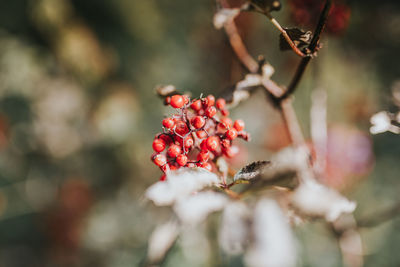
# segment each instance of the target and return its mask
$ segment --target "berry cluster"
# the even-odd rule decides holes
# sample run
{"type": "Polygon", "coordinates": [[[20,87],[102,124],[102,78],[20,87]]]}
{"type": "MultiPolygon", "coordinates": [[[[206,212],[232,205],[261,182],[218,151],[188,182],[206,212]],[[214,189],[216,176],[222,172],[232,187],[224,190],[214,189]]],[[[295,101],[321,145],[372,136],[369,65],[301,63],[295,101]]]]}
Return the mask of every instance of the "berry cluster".
{"type": "MultiPolygon", "coordinates": [[[[300,24],[307,27],[313,27],[315,24],[322,9],[324,1],[316,0],[290,0],[289,4],[292,15],[291,17],[296,24],[300,24]]],[[[349,23],[350,17],[350,7],[346,4],[347,0],[338,0],[333,3],[328,19],[326,27],[327,32],[333,35],[339,35],[343,33],[347,28],[349,23]]]]}
{"type": "Polygon", "coordinates": [[[176,109],[179,112],[162,120],[163,132],[156,135],[153,142],[153,149],[156,153],[152,155],[152,160],[164,173],[160,180],[165,180],[165,173],[170,170],[174,170],[183,167],[201,167],[206,169],[212,171],[214,163],[218,157],[223,156],[230,158],[234,157],[237,153],[237,147],[232,146],[232,141],[237,138],[241,138],[247,141],[250,135],[244,131],[245,123],[241,120],[237,120],[233,122],[229,117],[229,112],[226,108],[226,103],[224,99],[220,98],[216,100],[213,94],[203,98],[190,100],[189,96],[183,95],[166,96],[165,103],[176,109]]]}

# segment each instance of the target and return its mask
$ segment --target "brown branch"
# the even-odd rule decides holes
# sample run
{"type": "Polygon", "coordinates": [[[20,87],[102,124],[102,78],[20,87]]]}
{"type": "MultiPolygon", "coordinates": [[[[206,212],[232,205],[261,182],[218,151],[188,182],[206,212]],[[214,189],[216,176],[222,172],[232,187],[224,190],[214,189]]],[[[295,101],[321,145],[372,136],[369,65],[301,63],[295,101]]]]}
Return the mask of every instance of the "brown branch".
{"type": "MultiPolygon", "coordinates": [[[[308,48],[310,55],[314,54],[318,45],[319,40],[322,32],[325,26],[329,13],[330,9],[332,5],[332,0],[326,0],[326,2],[322,12],[319,18],[319,20],[313,35],[313,37],[308,48]]],[[[294,92],[298,85],[304,73],[307,66],[311,59],[311,56],[307,56],[302,59],[296,71],[294,76],[289,85],[287,90],[280,98],[281,100],[286,98],[290,96],[294,92]]]]}
{"type": "Polygon", "coordinates": [[[292,142],[295,146],[300,146],[304,144],[305,144],[304,136],[303,135],[295,112],[292,104],[292,100],[291,98],[287,98],[282,101],[280,106],[283,118],[292,142]]]}

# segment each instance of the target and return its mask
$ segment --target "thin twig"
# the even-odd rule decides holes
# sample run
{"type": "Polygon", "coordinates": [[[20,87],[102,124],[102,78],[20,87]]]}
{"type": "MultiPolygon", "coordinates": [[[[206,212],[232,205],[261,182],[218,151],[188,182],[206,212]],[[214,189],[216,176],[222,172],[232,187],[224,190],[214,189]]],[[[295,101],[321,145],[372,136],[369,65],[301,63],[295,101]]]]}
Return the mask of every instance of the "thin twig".
{"type": "Polygon", "coordinates": [[[302,52],[296,45],[292,40],[285,30],[278,22],[275,18],[268,16],[273,25],[280,31],[282,35],[288,43],[294,52],[299,56],[305,58],[303,57],[307,57],[307,55],[302,52]]]}
{"type": "MultiPolygon", "coordinates": [[[[320,36],[325,26],[329,13],[330,9],[332,5],[332,0],[326,0],[326,2],[322,12],[319,18],[319,20],[313,35],[313,37],[308,48],[311,55],[315,52],[319,42],[320,36]]],[[[297,69],[293,78],[290,83],[286,92],[281,96],[281,100],[286,98],[294,92],[298,85],[304,73],[307,66],[312,57],[308,56],[302,59],[297,69]]]]}
{"type": "Polygon", "coordinates": [[[297,117],[292,104],[292,99],[290,98],[285,98],[281,103],[280,108],[281,106],[282,115],[284,120],[290,137],[292,142],[295,146],[300,146],[304,144],[305,144],[304,136],[303,136],[297,117]]]}
{"type": "MultiPolygon", "coordinates": [[[[230,44],[235,53],[240,61],[250,72],[255,73],[258,71],[258,64],[256,60],[250,55],[238,31],[238,30],[234,21],[230,21],[226,23],[225,22],[224,28],[228,36],[230,44]]],[[[228,8],[229,6],[226,0],[219,0],[222,7],[224,8],[228,8]]]]}

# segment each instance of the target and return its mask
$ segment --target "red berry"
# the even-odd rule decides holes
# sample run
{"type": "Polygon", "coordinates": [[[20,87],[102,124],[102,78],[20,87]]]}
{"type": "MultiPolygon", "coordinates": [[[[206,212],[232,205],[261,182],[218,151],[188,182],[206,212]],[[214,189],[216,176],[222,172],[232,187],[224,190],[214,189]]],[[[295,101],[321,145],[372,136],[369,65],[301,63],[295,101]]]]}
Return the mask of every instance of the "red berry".
{"type": "Polygon", "coordinates": [[[225,108],[226,103],[225,99],[221,98],[220,98],[216,101],[216,105],[217,109],[222,110],[225,108]]]}
{"type": "Polygon", "coordinates": [[[181,154],[177,156],[176,161],[180,166],[185,166],[187,162],[188,159],[186,155],[181,154]]]}
{"type": "Polygon", "coordinates": [[[166,180],[166,176],[164,173],[160,178],[159,180],[161,181],[165,181],[166,180]]]}
{"type": "Polygon", "coordinates": [[[206,162],[204,164],[203,162],[200,166],[205,169],[211,172],[212,170],[212,165],[210,163],[206,162]]]}
{"type": "Polygon", "coordinates": [[[157,166],[161,166],[166,164],[167,160],[165,156],[166,155],[160,154],[158,154],[154,156],[153,161],[157,166]]]}
{"type": "Polygon", "coordinates": [[[184,135],[189,132],[189,130],[186,124],[182,121],[179,121],[176,123],[175,132],[180,135],[184,135]]]}
{"type": "Polygon", "coordinates": [[[157,136],[156,134],[156,138],[162,139],[168,146],[171,142],[172,144],[173,139],[171,138],[172,137],[166,134],[158,134],[157,136]]]}
{"type": "Polygon", "coordinates": [[[208,151],[207,140],[208,139],[205,139],[201,142],[200,147],[202,151],[208,151]]]}
{"type": "Polygon", "coordinates": [[[170,105],[174,108],[180,108],[184,106],[185,102],[184,98],[180,95],[173,95],[171,98],[170,105]]]}
{"type": "Polygon", "coordinates": [[[201,139],[206,138],[207,137],[207,133],[205,131],[201,130],[196,132],[196,136],[201,139]]]}
{"type": "Polygon", "coordinates": [[[170,96],[167,96],[165,99],[164,103],[167,105],[170,104],[171,98],[170,96]]]}
{"type": "Polygon", "coordinates": [[[207,106],[213,106],[215,103],[215,97],[212,95],[208,95],[206,99],[207,99],[207,106]]]}
{"type": "Polygon", "coordinates": [[[189,148],[193,146],[194,142],[192,137],[190,136],[189,136],[185,138],[183,143],[184,143],[185,148],[189,148]]]}
{"type": "Polygon", "coordinates": [[[204,151],[204,150],[200,152],[197,156],[197,160],[201,162],[207,162],[209,158],[210,154],[208,151],[204,151]]]}
{"type": "Polygon", "coordinates": [[[226,148],[227,146],[228,148],[231,144],[231,143],[229,139],[224,139],[222,140],[221,141],[221,145],[226,148]]]}
{"type": "Polygon", "coordinates": [[[220,124],[222,124],[221,126],[226,129],[230,129],[232,126],[232,120],[230,118],[224,117],[226,118],[222,118],[220,121],[220,124]]]}
{"type": "Polygon", "coordinates": [[[181,150],[180,146],[179,146],[175,144],[174,144],[170,146],[167,151],[167,155],[172,158],[174,158],[178,156],[180,153],[181,155],[181,150]]]}
{"type": "Polygon", "coordinates": [[[237,137],[238,134],[236,130],[232,128],[233,129],[229,129],[225,134],[228,139],[233,140],[237,137]]]}
{"type": "Polygon", "coordinates": [[[207,148],[211,151],[215,151],[218,147],[220,142],[219,143],[219,138],[215,136],[211,136],[206,139],[206,144],[207,148]]]}
{"type": "Polygon", "coordinates": [[[191,120],[191,124],[192,124],[194,128],[198,129],[202,128],[205,124],[205,119],[201,116],[197,116],[195,117],[191,120]]]}
{"type": "Polygon", "coordinates": [[[190,168],[194,168],[196,165],[194,163],[190,162],[191,163],[187,163],[187,167],[190,168]]]}
{"type": "Polygon", "coordinates": [[[229,112],[227,109],[222,109],[221,112],[222,115],[225,116],[229,116],[230,113],[229,112]]]}
{"type": "Polygon", "coordinates": [[[160,139],[154,139],[152,146],[154,150],[154,151],[158,152],[162,152],[166,147],[166,142],[164,140],[160,139]]]}
{"type": "Polygon", "coordinates": [[[223,149],[223,153],[226,157],[231,158],[232,158],[238,154],[238,148],[236,147],[226,147],[228,148],[223,149]]]}
{"type": "Polygon", "coordinates": [[[195,111],[200,111],[198,110],[202,109],[202,105],[201,100],[196,100],[189,106],[195,111]]]}
{"type": "Polygon", "coordinates": [[[179,169],[178,168],[178,167],[174,165],[170,165],[169,167],[171,172],[172,171],[179,169]]]}
{"type": "Polygon", "coordinates": [[[239,119],[240,120],[235,120],[233,127],[238,131],[242,131],[245,127],[245,125],[244,121],[239,119]]]}
{"type": "Polygon", "coordinates": [[[207,107],[205,111],[205,115],[209,117],[214,117],[212,116],[216,115],[217,111],[215,107],[214,106],[210,106],[208,107],[207,107]]]}
{"type": "Polygon", "coordinates": [[[190,100],[190,99],[188,95],[184,95],[182,96],[184,100],[184,104],[188,104],[190,100]]]}
{"type": "Polygon", "coordinates": [[[174,120],[171,118],[166,118],[164,119],[163,119],[162,123],[164,127],[168,129],[172,129],[175,124],[174,120]]]}

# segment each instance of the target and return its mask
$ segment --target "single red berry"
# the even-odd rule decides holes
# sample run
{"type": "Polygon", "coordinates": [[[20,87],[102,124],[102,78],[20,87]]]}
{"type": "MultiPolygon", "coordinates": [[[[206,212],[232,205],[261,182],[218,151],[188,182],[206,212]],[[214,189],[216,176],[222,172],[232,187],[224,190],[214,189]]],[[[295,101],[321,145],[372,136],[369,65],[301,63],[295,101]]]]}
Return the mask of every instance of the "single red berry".
{"type": "Polygon", "coordinates": [[[219,138],[216,136],[211,136],[207,138],[206,141],[207,148],[211,151],[215,151],[218,147],[220,142],[219,143],[219,138]]]}
{"type": "Polygon", "coordinates": [[[229,139],[225,139],[221,140],[221,144],[223,148],[224,147],[227,148],[225,147],[230,147],[231,143],[229,139]]]}
{"type": "Polygon", "coordinates": [[[207,99],[207,106],[213,106],[215,103],[215,97],[212,95],[208,95],[206,99],[207,99]]]}
{"type": "Polygon", "coordinates": [[[205,152],[204,150],[200,152],[197,156],[197,160],[201,162],[207,162],[210,156],[210,152],[206,151],[205,152]]]}
{"type": "Polygon", "coordinates": [[[180,166],[185,166],[187,162],[188,159],[186,155],[181,154],[177,156],[176,161],[180,166]]]}
{"type": "Polygon", "coordinates": [[[200,111],[198,110],[202,109],[202,105],[201,100],[196,100],[189,106],[195,111],[200,111]]]}
{"type": "Polygon", "coordinates": [[[160,139],[156,138],[158,139],[154,139],[152,146],[154,150],[154,151],[158,152],[162,152],[166,147],[166,142],[164,140],[160,139]]]}
{"type": "Polygon", "coordinates": [[[210,106],[208,107],[207,107],[205,111],[205,115],[209,117],[214,117],[212,116],[216,115],[217,111],[215,107],[214,106],[210,106]]]}
{"type": "Polygon", "coordinates": [[[164,103],[166,104],[164,105],[169,105],[171,100],[171,97],[169,96],[168,95],[165,99],[164,103]]]}
{"type": "Polygon", "coordinates": [[[225,134],[228,139],[233,140],[238,136],[238,134],[236,130],[237,129],[232,129],[234,128],[230,129],[225,133],[225,134]]]}
{"type": "Polygon", "coordinates": [[[184,100],[184,104],[188,104],[190,100],[190,99],[188,95],[184,95],[182,96],[184,100]]]}
{"type": "Polygon", "coordinates": [[[183,143],[184,143],[185,148],[189,148],[193,146],[194,145],[194,141],[192,137],[190,136],[189,136],[185,138],[183,143]]]}
{"type": "Polygon", "coordinates": [[[189,162],[189,164],[188,162],[186,166],[189,168],[194,168],[196,166],[195,163],[189,162]]]}
{"type": "Polygon", "coordinates": [[[245,125],[244,121],[239,119],[240,120],[235,120],[235,121],[233,125],[234,128],[238,131],[242,131],[245,127],[245,125]]]}
{"type": "Polygon", "coordinates": [[[227,109],[222,109],[221,112],[222,115],[225,116],[229,116],[230,113],[229,112],[227,109]]]}
{"type": "Polygon", "coordinates": [[[230,118],[226,117],[224,119],[223,117],[220,121],[221,126],[226,129],[230,129],[232,126],[232,120],[230,118]]]}
{"type": "Polygon", "coordinates": [[[205,124],[206,121],[205,120],[202,116],[198,116],[194,117],[191,121],[191,125],[192,124],[194,128],[198,129],[202,128],[205,124]]]}
{"type": "Polygon", "coordinates": [[[185,103],[184,98],[180,95],[173,95],[171,98],[170,105],[174,108],[179,108],[183,107],[185,103]]]}
{"type": "Polygon", "coordinates": [[[239,148],[237,146],[234,146],[226,148],[223,150],[224,155],[229,158],[232,158],[236,156],[239,152],[239,148]]]}
{"type": "Polygon", "coordinates": [[[172,171],[179,169],[178,168],[178,167],[174,165],[170,165],[169,167],[171,172],[172,171]]]}
{"type": "Polygon", "coordinates": [[[171,118],[166,118],[164,119],[163,119],[162,123],[164,127],[168,129],[172,129],[175,124],[174,120],[171,118]]]}
{"type": "Polygon", "coordinates": [[[160,178],[159,180],[161,181],[165,181],[167,177],[166,176],[164,173],[160,178]]]}
{"type": "Polygon", "coordinates": [[[208,139],[205,139],[201,142],[200,147],[202,151],[208,151],[207,140],[208,139]]]}
{"type": "Polygon", "coordinates": [[[180,153],[181,155],[181,150],[180,146],[179,146],[175,144],[174,144],[170,146],[167,151],[167,155],[172,158],[174,158],[178,156],[180,153]]]}
{"type": "Polygon", "coordinates": [[[201,130],[196,132],[196,136],[201,139],[206,138],[207,137],[207,133],[205,131],[201,130]]]}
{"type": "Polygon", "coordinates": [[[201,109],[197,111],[197,115],[202,116],[206,115],[205,114],[205,110],[203,109],[201,109]]]}
{"type": "Polygon", "coordinates": [[[166,159],[165,155],[161,154],[156,154],[153,159],[153,161],[157,166],[161,166],[166,164],[167,163],[167,159],[166,159]]]}
{"type": "Polygon", "coordinates": [[[225,99],[221,98],[219,98],[218,100],[217,98],[216,105],[217,109],[222,110],[225,108],[226,103],[225,99]]]}
{"type": "Polygon", "coordinates": [[[205,169],[211,172],[212,170],[212,165],[210,163],[206,162],[204,164],[203,162],[200,166],[205,169]]]}
{"type": "Polygon", "coordinates": [[[189,132],[189,130],[185,122],[181,121],[179,121],[176,123],[175,132],[180,135],[184,135],[189,132]]]}

